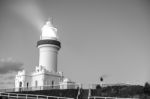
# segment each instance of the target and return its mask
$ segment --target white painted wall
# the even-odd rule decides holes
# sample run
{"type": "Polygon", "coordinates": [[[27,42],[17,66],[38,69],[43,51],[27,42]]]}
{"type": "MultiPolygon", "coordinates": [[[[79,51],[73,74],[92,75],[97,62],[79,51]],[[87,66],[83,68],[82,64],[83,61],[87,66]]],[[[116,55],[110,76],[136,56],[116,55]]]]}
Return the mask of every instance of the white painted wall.
{"type": "Polygon", "coordinates": [[[62,79],[61,75],[54,73],[56,74],[52,73],[45,73],[44,81],[44,85],[49,86],[59,85],[59,83],[62,79]]]}
{"type": "Polygon", "coordinates": [[[60,73],[55,73],[47,71],[43,66],[37,66],[36,69],[32,74],[32,79],[31,84],[33,88],[34,86],[34,89],[43,89],[43,86],[53,86],[51,85],[55,86],[54,85],[58,85],[59,83],[62,79],[62,74],[60,73]],[[53,84],[52,83],[53,81],[53,84]]]}
{"type": "Polygon", "coordinates": [[[19,88],[26,88],[31,87],[31,77],[29,74],[28,76],[25,70],[21,70],[23,71],[19,71],[15,78],[15,87],[16,89],[14,90],[19,91],[19,88]],[[21,85],[19,84],[22,83],[21,85]],[[27,83],[28,83],[28,84],[27,85],[27,83]]]}
{"type": "Polygon", "coordinates": [[[75,89],[76,87],[76,83],[71,81],[70,79],[66,78],[63,80],[64,81],[59,83],[60,85],[60,89],[75,89]]]}
{"type": "Polygon", "coordinates": [[[41,66],[36,66],[35,70],[32,74],[32,77],[31,86],[35,88],[36,90],[39,86],[43,86],[44,84],[44,75],[43,75],[45,70],[46,69],[41,66]]]}
{"type": "Polygon", "coordinates": [[[39,66],[41,66],[46,67],[44,68],[50,72],[57,72],[57,54],[59,49],[58,46],[53,45],[49,44],[46,44],[38,46],[39,50],[39,66]]]}
{"type": "Polygon", "coordinates": [[[20,70],[16,76],[15,81],[15,86],[16,90],[14,91],[19,91],[20,89],[20,87],[22,91],[23,88],[23,90],[27,89],[27,82],[28,84],[28,88],[31,87],[32,87],[32,90],[43,90],[49,86],[51,86],[48,88],[66,89],[70,89],[75,88],[75,83],[68,79],[63,79],[63,75],[60,71],[59,73],[57,72],[53,73],[55,72],[50,72],[45,69],[44,67],[40,66],[36,66],[35,70],[31,75],[27,75],[28,73],[27,74],[25,70],[21,71],[20,70]],[[22,82],[22,86],[21,88],[20,86],[20,82],[22,82]]]}

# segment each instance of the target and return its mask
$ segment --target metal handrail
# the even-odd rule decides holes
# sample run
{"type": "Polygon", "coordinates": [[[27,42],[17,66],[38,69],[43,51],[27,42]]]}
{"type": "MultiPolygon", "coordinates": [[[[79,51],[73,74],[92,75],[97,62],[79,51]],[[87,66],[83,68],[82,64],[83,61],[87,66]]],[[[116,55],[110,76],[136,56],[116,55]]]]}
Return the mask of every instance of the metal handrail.
{"type": "Polygon", "coordinates": [[[115,97],[108,97],[96,96],[88,96],[88,99],[92,99],[90,98],[94,99],[98,98],[99,99],[99,98],[104,99],[140,99],[138,98],[127,98],[115,97]]]}
{"type": "Polygon", "coordinates": [[[75,98],[66,97],[52,96],[41,95],[29,94],[20,94],[12,93],[8,93],[0,92],[0,96],[12,97],[16,97],[17,99],[20,98],[26,98],[26,99],[35,97],[36,98],[38,99],[42,97],[42,98],[46,98],[46,99],[50,98],[63,99],[73,99],[75,98]]]}

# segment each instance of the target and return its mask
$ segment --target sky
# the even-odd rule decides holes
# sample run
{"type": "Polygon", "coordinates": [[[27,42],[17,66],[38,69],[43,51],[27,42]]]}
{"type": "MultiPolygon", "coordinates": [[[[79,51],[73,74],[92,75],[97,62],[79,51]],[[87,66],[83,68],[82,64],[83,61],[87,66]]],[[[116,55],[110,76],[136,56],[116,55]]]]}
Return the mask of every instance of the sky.
{"type": "Polygon", "coordinates": [[[34,71],[36,65],[38,67],[38,49],[36,46],[37,42],[40,38],[41,32],[41,28],[50,16],[53,20],[53,25],[58,29],[58,33],[59,39],[62,45],[58,55],[58,71],[62,71],[65,76],[78,83],[89,84],[93,84],[100,83],[99,77],[100,79],[101,75],[104,79],[104,83],[118,83],[137,84],[144,85],[145,82],[150,81],[149,77],[150,73],[150,0],[0,0],[0,88],[7,88],[14,87],[14,78],[18,71],[24,69],[30,72],[34,71]]]}

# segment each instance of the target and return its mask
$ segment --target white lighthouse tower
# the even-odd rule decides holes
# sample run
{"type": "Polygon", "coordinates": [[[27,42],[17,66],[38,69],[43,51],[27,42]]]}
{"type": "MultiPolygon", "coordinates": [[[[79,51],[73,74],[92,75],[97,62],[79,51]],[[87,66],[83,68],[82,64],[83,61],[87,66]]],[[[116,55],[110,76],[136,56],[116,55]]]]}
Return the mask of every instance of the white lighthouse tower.
{"type": "Polygon", "coordinates": [[[42,34],[41,33],[40,39],[37,43],[37,47],[39,48],[39,64],[36,68],[34,72],[32,74],[32,87],[37,87],[37,89],[40,85],[40,87],[43,86],[42,88],[44,89],[44,86],[52,86],[57,85],[62,81],[63,77],[62,73],[58,72],[57,71],[57,55],[59,50],[61,46],[61,43],[58,41],[57,30],[58,29],[54,28],[50,20],[48,20],[44,26],[43,26],[41,30],[42,34]]]}
{"type": "Polygon", "coordinates": [[[42,33],[40,39],[37,43],[37,47],[39,48],[39,66],[40,66],[44,67],[47,71],[55,73],[57,72],[57,55],[59,50],[61,46],[61,43],[58,41],[57,30],[58,29],[54,28],[51,22],[52,21],[47,21],[45,25],[42,28],[42,33]]]}

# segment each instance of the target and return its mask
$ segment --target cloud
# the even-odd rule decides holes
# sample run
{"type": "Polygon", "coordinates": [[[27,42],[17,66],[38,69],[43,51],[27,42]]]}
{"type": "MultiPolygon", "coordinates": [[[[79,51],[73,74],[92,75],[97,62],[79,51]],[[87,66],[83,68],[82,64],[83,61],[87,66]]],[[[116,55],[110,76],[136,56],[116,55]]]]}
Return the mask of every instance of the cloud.
{"type": "Polygon", "coordinates": [[[11,58],[6,58],[8,59],[1,58],[0,61],[0,89],[5,88],[12,88],[14,84],[14,82],[15,76],[17,72],[23,69],[23,63],[19,62],[20,61],[15,61],[15,60],[11,58]]]}
{"type": "Polygon", "coordinates": [[[5,82],[0,82],[0,85],[5,84],[5,82]]]}
{"type": "Polygon", "coordinates": [[[11,84],[11,85],[15,83],[11,81],[5,83],[7,84],[11,84]]]}
{"type": "Polygon", "coordinates": [[[11,80],[15,78],[13,74],[12,76],[5,77],[6,81],[7,79],[11,80]]]}
{"type": "Polygon", "coordinates": [[[12,80],[7,80],[1,79],[0,84],[0,89],[3,89],[14,88],[14,86],[15,82],[12,80]]]}
{"type": "Polygon", "coordinates": [[[16,73],[17,72],[13,72],[9,73],[0,75],[0,89],[14,88],[15,81],[14,81],[16,73]]]}
{"type": "Polygon", "coordinates": [[[15,83],[11,81],[6,82],[8,81],[3,81],[1,82],[0,83],[2,85],[6,85],[11,84],[11,85],[15,83]]]}
{"type": "Polygon", "coordinates": [[[2,77],[0,78],[6,81],[7,80],[13,80],[15,77],[16,73],[15,72],[13,73],[8,73],[4,75],[0,76],[2,77]]]}
{"type": "Polygon", "coordinates": [[[16,72],[23,69],[23,63],[22,63],[18,61],[13,60],[12,58],[7,58],[9,59],[0,59],[0,74],[4,74],[16,72]]]}

